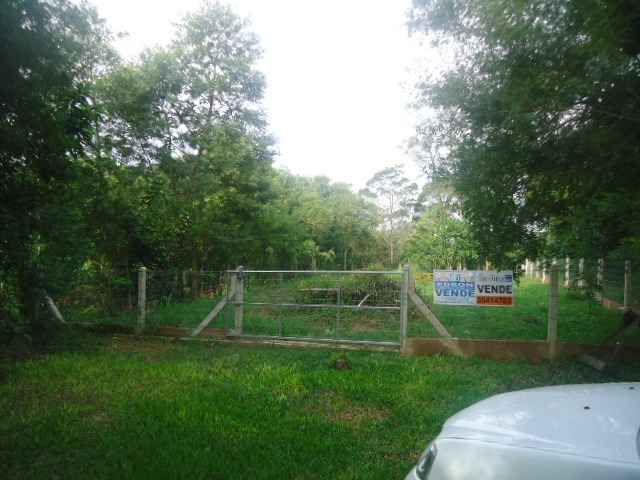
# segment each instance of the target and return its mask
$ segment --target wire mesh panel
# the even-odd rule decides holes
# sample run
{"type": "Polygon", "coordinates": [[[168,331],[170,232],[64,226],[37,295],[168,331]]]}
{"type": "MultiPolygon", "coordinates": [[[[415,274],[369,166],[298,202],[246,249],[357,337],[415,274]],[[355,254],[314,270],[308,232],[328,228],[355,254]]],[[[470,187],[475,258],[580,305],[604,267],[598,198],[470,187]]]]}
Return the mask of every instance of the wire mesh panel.
{"type": "Polygon", "coordinates": [[[603,274],[602,295],[604,299],[619,305],[622,306],[624,301],[625,267],[625,260],[607,259],[604,263],[603,274]]]}
{"type": "MultiPolygon", "coordinates": [[[[146,297],[147,319],[146,323],[148,327],[176,326],[190,328],[197,326],[222,298],[226,296],[229,286],[229,276],[224,271],[200,271],[196,272],[175,270],[150,270],[147,276],[147,293],[146,297]]],[[[230,308],[226,308],[209,327],[222,328],[230,328],[231,317],[230,308]]]]}
{"type": "Polygon", "coordinates": [[[388,341],[398,342],[400,333],[400,297],[402,276],[400,272],[325,272],[303,271],[246,271],[243,276],[244,296],[243,333],[250,335],[344,339],[353,340],[388,341]]]}
{"type": "Polygon", "coordinates": [[[136,321],[137,289],[137,272],[117,271],[95,265],[90,265],[78,274],[62,292],[50,292],[66,321],[74,322],[134,326],[136,321]]]}

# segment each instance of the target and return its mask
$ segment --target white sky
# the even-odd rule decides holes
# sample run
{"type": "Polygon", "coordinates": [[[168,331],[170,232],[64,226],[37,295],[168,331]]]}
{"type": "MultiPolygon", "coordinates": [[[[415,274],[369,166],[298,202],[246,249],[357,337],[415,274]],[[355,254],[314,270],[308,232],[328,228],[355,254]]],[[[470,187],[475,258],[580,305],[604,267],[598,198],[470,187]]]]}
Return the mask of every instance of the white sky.
{"type": "MultiPolygon", "coordinates": [[[[415,179],[418,170],[404,150],[404,143],[413,132],[414,114],[407,106],[413,81],[409,69],[415,70],[419,58],[425,58],[416,42],[408,37],[405,16],[412,0],[227,0],[236,12],[250,19],[265,52],[260,67],[268,80],[264,103],[268,114],[271,131],[277,139],[280,155],[275,163],[301,175],[325,175],[334,180],[347,182],[359,189],[377,170],[403,162],[407,165],[407,173],[415,179]]],[[[127,32],[129,36],[117,42],[117,47],[125,57],[133,58],[145,48],[168,43],[172,38],[173,24],[187,12],[197,9],[200,0],[92,0],[114,32],[127,32]]]]}

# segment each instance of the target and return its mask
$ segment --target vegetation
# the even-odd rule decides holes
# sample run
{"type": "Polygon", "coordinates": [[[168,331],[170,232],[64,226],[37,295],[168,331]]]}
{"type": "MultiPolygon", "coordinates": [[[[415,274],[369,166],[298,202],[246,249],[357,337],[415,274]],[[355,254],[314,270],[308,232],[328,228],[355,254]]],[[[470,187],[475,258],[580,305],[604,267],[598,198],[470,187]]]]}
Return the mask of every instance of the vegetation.
{"type": "Polygon", "coordinates": [[[434,44],[452,51],[453,65],[441,75],[426,76],[418,86],[417,107],[432,109],[415,140],[428,173],[449,179],[461,198],[462,210],[483,253],[501,265],[515,265],[526,256],[549,255],[600,258],[610,251],[623,248],[636,252],[640,233],[640,196],[636,185],[640,174],[640,119],[637,114],[640,97],[640,4],[626,0],[539,0],[530,2],[497,0],[414,0],[410,23],[414,32],[424,32],[434,44]]]}
{"type": "Polygon", "coordinates": [[[153,269],[219,270],[237,266],[303,268],[363,268],[381,258],[382,240],[377,232],[378,214],[376,207],[343,184],[333,184],[328,178],[300,178],[272,167],[274,148],[260,104],[266,79],[255,67],[262,53],[248,23],[222,4],[207,2],[179,22],[175,37],[166,48],[148,50],[132,63],[121,60],[111,44],[114,37],[94,9],[84,2],[9,0],[3,13],[0,56],[8,75],[0,93],[0,166],[3,172],[0,196],[0,325],[2,331],[15,331],[21,321],[30,321],[33,332],[42,332],[44,316],[40,310],[43,290],[62,302],[76,302],[79,295],[96,300],[90,307],[108,316],[132,301],[136,268],[142,264],[153,269]]]}
{"type": "Polygon", "coordinates": [[[330,369],[331,353],[324,351],[212,346],[133,340],[118,337],[76,338],[66,337],[82,350],[60,353],[3,367],[0,388],[0,460],[7,478],[105,478],[124,477],[147,478],[403,478],[448,416],[479,400],[504,391],[552,384],[598,382],[638,378],[640,364],[629,364],[615,377],[605,376],[587,367],[571,362],[532,364],[521,362],[504,363],[446,357],[404,358],[388,353],[349,352],[350,369],[330,369]]]}
{"type": "Polygon", "coordinates": [[[613,249],[619,261],[638,250],[640,201],[637,194],[639,120],[635,116],[638,85],[638,7],[626,0],[537,2],[415,0],[409,22],[414,32],[421,32],[456,55],[450,70],[418,84],[416,106],[429,111],[412,145],[429,181],[422,189],[396,165],[373,174],[361,192],[323,177],[303,178],[273,167],[276,146],[261,105],[267,78],[257,69],[263,52],[249,22],[221,3],[208,1],[178,21],[174,35],[163,48],[150,49],[128,62],[119,57],[110,29],[89,3],[66,0],[7,0],[0,23],[0,60],[6,73],[0,97],[0,341],[23,329],[42,335],[47,324],[41,301],[45,291],[80,318],[112,317],[134,308],[136,270],[143,265],[155,272],[191,272],[190,297],[197,298],[204,271],[218,271],[241,265],[279,269],[394,269],[407,260],[422,269],[477,266],[488,258],[496,266],[516,269],[523,257],[582,256],[596,258],[613,249]]]}

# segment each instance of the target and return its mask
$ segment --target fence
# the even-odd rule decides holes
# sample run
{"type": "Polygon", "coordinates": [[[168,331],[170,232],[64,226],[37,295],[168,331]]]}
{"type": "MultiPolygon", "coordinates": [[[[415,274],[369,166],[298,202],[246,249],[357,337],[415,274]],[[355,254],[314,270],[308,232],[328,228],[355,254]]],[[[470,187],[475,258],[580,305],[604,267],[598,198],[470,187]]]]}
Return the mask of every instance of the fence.
{"type": "Polygon", "coordinates": [[[607,308],[640,310],[640,264],[636,261],[617,259],[588,259],[567,257],[563,259],[544,259],[536,261],[525,261],[524,270],[527,277],[537,279],[544,283],[549,283],[549,270],[553,265],[557,266],[561,276],[561,285],[591,297],[607,308]]]}
{"type": "MultiPolygon", "coordinates": [[[[443,338],[453,346],[452,339],[484,339],[567,342],[597,345],[620,328],[621,310],[638,308],[637,283],[633,263],[596,260],[565,259],[561,261],[527,261],[515,286],[515,307],[450,306],[434,304],[432,272],[388,271],[265,271],[249,270],[217,271],[141,270],[110,287],[109,302],[93,302],[110,308],[86,308],[77,316],[77,306],[63,298],[59,310],[71,319],[123,325],[138,332],[155,332],[163,328],[180,328],[176,335],[220,335],[288,339],[306,339],[347,342],[375,342],[398,346],[413,338],[443,338]],[[551,270],[558,272],[558,291],[550,290],[551,270]]],[[[74,291],[86,294],[97,294],[96,289],[80,287],[74,291]]]]}
{"type": "MultiPolygon", "coordinates": [[[[441,305],[434,302],[434,292],[433,275],[431,271],[423,272],[417,271],[415,275],[416,291],[428,307],[436,316],[452,337],[464,339],[540,340],[545,340],[547,336],[546,325],[549,306],[549,286],[538,281],[522,279],[514,284],[514,307],[480,306],[441,305]]],[[[424,316],[415,311],[411,311],[409,317],[409,337],[437,337],[441,336],[424,316]]]]}
{"type": "Polygon", "coordinates": [[[209,271],[151,270],[143,267],[121,285],[121,294],[109,309],[98,307],[90,301],[95,295],[82,295],[102,290],[99,285],[83,284],[73,291],[72,298],[86,298],[87,307],[67,302],[65,297],[59,301],[68,320],[79,322],[117,325],[139,333],[169,332],[172,328],[182,336],[194,331],[194,335],[222,334],[249,337],[287,338],[353,342],[376,342],[399,346],[406,333],[408,271],[259,271],[255,270],[209,271]]]}
{"type": "Polygon", "coordinates": [[[406,330],[406,295],[408,272],[396,271],[306,271],[245,270],[241,268],[226,273],[231,280],[226,294],[209,313],[194,331],[194,335],[200,334],[203,329],[210,326],[222,312],[231,308],[233,312],[233,323],[230,329],[228,322],[223,322],[233,336],[360,342],[379,342],[399,345],[406,330]]]}
{"type": "MultiPolygon", "coordinates": [[[[514,307],[452,306],[434,304],[432,272],[419,272],[415,274],[417,291],[429,308],[452,336],[459,339],[481,340],[532,341],[554,341],[591,345],[599,345],[620,330],[624,311],[637,309],[640,280],[634,273],[634,264],[628,261],[571,259],[526,261],[514,286],[514,307]],[[558,290],[551,289],[552,271],[557,273],[558,290]]],[[[409,338],[427,338],[440,336],[424,318],[409,313],[409,338]]],[[[640,344],[640,335],[636,334],[625,340],[628,345],[640,344]]]]}

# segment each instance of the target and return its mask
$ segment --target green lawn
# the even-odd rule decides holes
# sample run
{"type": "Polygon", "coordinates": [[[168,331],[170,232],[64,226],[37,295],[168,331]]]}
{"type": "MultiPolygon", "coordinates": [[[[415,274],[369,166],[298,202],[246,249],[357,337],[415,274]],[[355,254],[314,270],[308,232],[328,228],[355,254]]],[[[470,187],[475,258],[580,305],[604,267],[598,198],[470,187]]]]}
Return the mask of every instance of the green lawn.
{"type": "MultiPolygon", "coordinates": [[[[76,352],[61,352],[22,362],[0,364],[0,459],[4,478],[86,479],[91,478],[205,479],[240,478],[267,479],[401,479],[448,416],[482,398],[508,390],[552,384],[607,381],[612,379],[573,362],[531,364],[520,362],[505,363],[448,357],[402,358],[393,353],[349,352],[352,370],[329,369],[330,351],[257,348],[136,340],[124,337],[84,337],[75,339],[76,352]]],[[[617,379],[640,380],[640,363],[625,366],[617,379]]]]}

